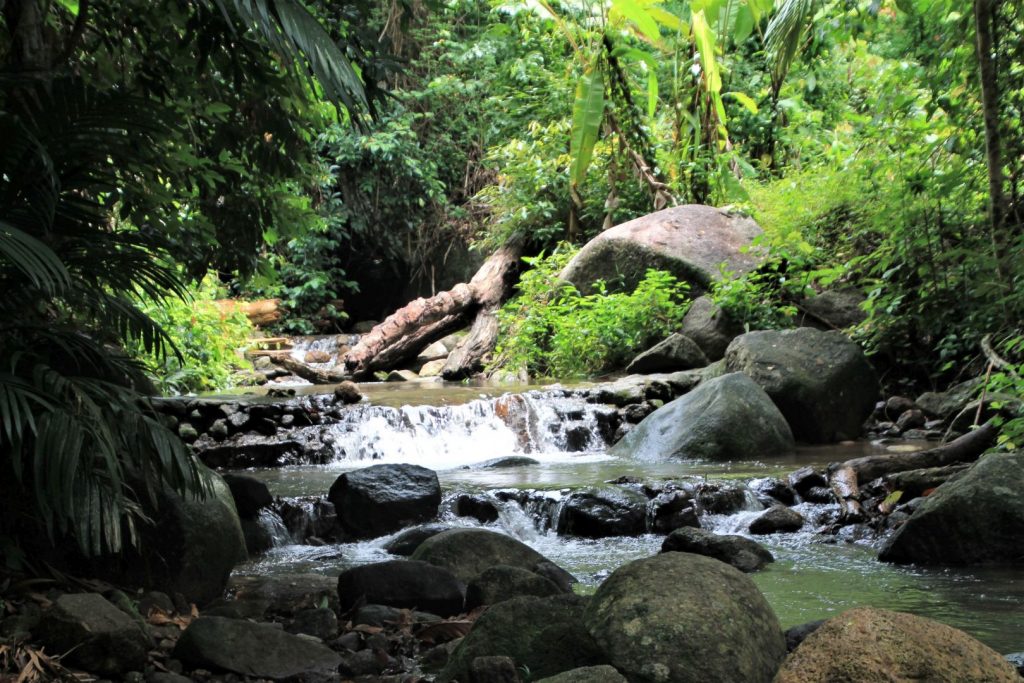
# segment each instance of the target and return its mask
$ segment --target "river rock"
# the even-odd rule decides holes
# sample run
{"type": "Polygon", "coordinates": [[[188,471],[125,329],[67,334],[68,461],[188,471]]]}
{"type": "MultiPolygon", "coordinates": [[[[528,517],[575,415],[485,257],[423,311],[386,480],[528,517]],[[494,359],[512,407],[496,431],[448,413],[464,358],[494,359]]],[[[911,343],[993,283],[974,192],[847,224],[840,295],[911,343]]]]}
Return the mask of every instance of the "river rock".
{"type": "Polygon", "coordinates": [[[556,530],[558,534],[594,538],[617,536],[640,535],[646,531],[646,515],[648,499],[643,493],[620,487],[605,487],[603,488],[591,488],[573,492],[563,502],[557,522],[556,530]]]}
{"type": "Polygon", "coordinates": [[[754,238],[762,234],[760,227],[751,219],[708,206],[685,205],[662,210],[613,227],[603,232],[586,244],[561,273],[561,279],[571,283],[582,293],[589,294],[595,281],[602,280],[607,283],[610,291],[633,291],[648,269],[665,270],[699,288],[706,288],[720,276],[721,266],[734,274],[743,274],[757,267],[761,261],[761,252],[748,248],[754,238]]]}
{"type": "Polygon", "coordinates": [[[161,591],[168,594],[181,593],[188,601],[203,605],[222,595],[233,566],[247,557],[245,542],[240,522],[230,490],[221,476],[204,468],[202,476],[209,478],[211,494],[205,499],[193,496],[183,497],[168,490],[158,494],[158,508],[147,512],[154,521],[153,525],[140,525],[140,539],[143,552],[127,551],[121,559],[111,559],[109,572],[117,582],[161,591]]]}
{"type": "Polygon", "coordinates": [[[784,634],[786,641],[787,652],[791,652],[797,648],[804,640],[827,621],[824,619],[820,619],[793,626],[786,630],[784,634]]]}
{"type": "Polygon", "coordinates": [[[793,330],[751,332],[736,338],[727,349],[725,358],[728,371],[745,373],[766,391],[785,417],[796,439],[811,443],[824,443],[859,437],[865,420],[873,410],[879,390],[877,378],[859,346],[842,333],[835,331],[826,332],[810,328],[801,328],[793,330]]]}
{"type": "Polygon", "coordinates": [[[969,681],[991,683],[1019,683],[1020,679],[1015,669],[996,652],[959,630],[926,618],[875,608],[855,608],[830,619],[808,636],[786,659],[775,678],[775,683],[804,683],[808,681],[856,681],[860,683],[889,683],[893,681],[927,681],[937,683],[963,683],[969,681]]]}
{"type": "Polygon", "coordinates": [[[626,372],[632,374],[643,374],[680,371],[703,367],[708,364],[708,359],[698,345],[688,337],[679,333],[674,333],[664,340],[647,350],[636,356],[628,366],[626,372]]]}
{"type": "Polygon", "coordinates": [[[259,510],[273,505],[273,497],[265,483],[254,477],[248,475],[232,473],[226,473],[221,476],[229,488],[239,516],[246,519],[251,519],[255,518],[259,510]]]}
{"type": "Polygon", "coordinates": [[[335,387],[333,394],[336,401],[345,404],[352,404],[359,403],[363,397],[355,383],[350,381],[343,381],[335,387]]]}
{"type": "MultiPolygon", "coordinates": [[[[261,618],[265,615],[291,617],[304,610],[315,608],[323,604],[334,610],[338,609],[337,581],[334,577],[309,573],[285,573],[270,575],[240,576],[232,577],[229,587],[234,599],[219,606],[247,604],[241,610],[232,610],[236,613],[243,613],[252,618],[261,618]]],[[[224,610],[222,616],[231,616],[230,610],[224,610]]]]}
{"type": "Polygon", "coordinates": [[[526,569],[505,565],[497,565],[486,570],[470,582],[466,590],[465,610],[470,611],[481,605],[491,605],[514,597],[529,596],[545,597],[564,593],[563,589],[550,580],[526,569]]]}
{"type": "Polygon", "coordinates": [[[1024,452],[987,454],[962,475],[941,485],[916,508],[907,521],[887,540],[878,558],[889,562],[931,565],[964,565],[991,562],[1024,563],[1024,489],[1024,452]]]}
{"type": "Polygon", "coordinates": [[[288,632],[298,634],[306,634],[327,641],[335,637],[338,633],[338,620],[334,610],[326,607],[301,610],[296,613],[292,621],[287,628],[288,632]]]}
{"type": "Polygon", "coordinates": [[[665,534],[682,527],[701,527],[695,504],[691,496],[685,491],[677,490],[661,492],[649,501],[647,508],[647,525],[650,532],[665,534]]]}
{"type": "Polygon", "coordinates": [[[538,564],[549,561],[545,557],[525,544],[507,535],[483,529],[451,529],[426,539],[411,556],[412,560],[423,561],[449,570],[461,581],[468,583],[488,569],[498,565],[506,565],[534,571],[538,564]]]}
{"type": "Polygon", "coordinates": [[[724,311],[708,296],[704,295],[697,298],[692,302],[681,324],[680,332],[695,342],[710,362],[722,359],[730,342],[744,331],[743,327],[724,311]]]}
{"type": "Polygon", "coordinates": [[[470,466],[470,469],[499,469],[538,465],[539,461],[526,456],[505,456],[487,460],[470,466]]]}
{"type": "Polygon", "coordinates": [[[616,570],[597,590],[585,613],[587,628],[611,665],[631,680],[670,683],[768,683],[785,655],[785,639],[773,610],[751,580],[736,569],[720,561],[691,553],[669,552],[630,563],[616,570]]]}
{"type": "Polygon", "coordinates": [[[716,461],[765,458],[790,452],[794,446],[793,437],[782,415],[762,389],[748,377],[738,372],[700,383],[696,389],[666,404],[647,417],[610,450],[613,455],[649,462],[696,459],[716,461]]]}
{"type": "Polygon", "coordinates": [[[455,499],[454,510],[457,517],[471,517],[483,524],[496,521],[499,517],[499,511],[494,501],[489,496],[482,494],[461,494],[455,499]]]}
{"type": "Polygon", "coordinates": [[[224,670],[241,675],[278,680],[309,674],[327,674],[336,671],[342,658],[325,646],[303,637],[288,633],[271,625],[230,618],[202,616],[191,623],[182,634],[173,651],[173,656],[191,669],[224,670]]]}
{"type": "Polygon", "coordinates": [[[981,386],[984,382],[983,378],[977,376],[952,386],[942,392],[926,392],[917,397],[915,401],[916,406],[922,409],[927,415],[944,420],[950,419],[965,408],[978,394],[981,386]]]}
{"type": "Polygon", "coordinates": [[[379,537],[399,530],[407,526],[427,521],[436,517],[441,498],[440,484],[435,472],[420,466],[408,464],[380,464],[340,475],[331,487],[327,497],[335,505],[340,523],[347,533],[356,538],[379,537]]]}
{"type": "Polygon", "coordinates": [[[379,563],[358,566],[344,571],[338,576],[338,594],[341,610],[346,611],[358,603],[377,604],[401,608],[418,609],[445,617],[462,613],[464,601],[464,584],[446,569],[428,563],[411,560],[392,560],[379,563]]]}
{"type": "Polygon", "coordinates": [[[817,295],[803,300],[800,304],[800,308],[808,315],[804,319],[804,324],[823,329],[844,329],[857,325],[865,320],[867,315],[862,307],[865,297],[859,290],[847,289],[828,290],[817,295]]]}
{"type": "Polygon", "coordinates": [[[563,672],[540,680],[536,683],[629,683],[614,667],[607,665],[598,665],[589,667],[582,667],[563,672]]]}
{"type": "Polygon", "coordinates": [[[383,549],[393,555],[410,556],[419,546],[425,540],[451,528],[449,524],[439,523],[430,523],[409,528],[399,533],[384,544],[383,549]]]}
{"type": "Polygon", "coordinates": [[[805,520],[799,512],[783,505],[776,505],[763,512],[750,523],[749,530],[752,534],[761,535],[799,531],[804,524],[805,520]]]}
{"type": "Polygon", "coordinates": [[[774,501],[780,502],[785,505],[792,505],[796,503],[796,491],[790,484],[777,478],[771,477],[752,479],[748,484],[749,488],[756,494],[762,503],[770,504],[774,501]]]}
{"type": "Polygon", "coordinates": [[[707,556],[728,564],[743,572],[750,573],[758,570],[775,560],[771,552],[753,540],[737,535],[718,535],[706,530],[695,528],[680,528],[668,535],[662,545],[661,552],[684,552],[707,556]]]}
{"type": "Polygon", "coordinates": [[[442,682],[469,680],[469,668],[474,659],[485,656],[507,656],[513,659],[517,667],[526,667],[532,677],[541,678],[580,667],[604,663],[605,659],[584,627],[582,621],[587,599],[573,595],[561,595],[552,597],[517,597],[493,605],[475,622],[471,630],[453,651],[447,665],[437,679],[442,682]]]}
{"type": "Polygon", "coordinates": [[[440,377],[447,362],[444,358],[436,360],[428,361],[421,366],[418,372],[418,376],[421,378],[425,378],[440,377]]]}
{"type": "Polygon", "coordinates": [[[140,623],[96,593],[61,595],[44,614],[36,632],[47,647],[51,655],[69,652],[63,661],[94,673],[104,675],[118,675],[142,669],[146,662],[148,651],[153,644],[140,623]]]}

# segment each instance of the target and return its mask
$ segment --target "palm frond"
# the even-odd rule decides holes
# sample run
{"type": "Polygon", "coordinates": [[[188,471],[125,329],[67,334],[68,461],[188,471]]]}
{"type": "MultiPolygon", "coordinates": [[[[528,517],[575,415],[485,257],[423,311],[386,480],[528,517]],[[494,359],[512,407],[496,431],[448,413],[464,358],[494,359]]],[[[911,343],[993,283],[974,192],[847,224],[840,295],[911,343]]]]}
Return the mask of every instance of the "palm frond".
{"type": "MultiPolygon", "coordinates": [[[[70,283],[70,276],[63,262],[51,248],[38,239],[0,219],[0,277],[0,281],[4,280],[5,271],[17,271],[35,287],[49,296],[55,296],[66,288],[70,283]]],[[[12,282],[7,286],[15,286],[12,282]]]]}
{"type": "Polygon", "coordinates": [[[772,72],[774,82],[781,85],[799,49],[802,37],[814,12],[815,0],[785,0],[770,21],[765,34],[765,50],[772,72]]]}

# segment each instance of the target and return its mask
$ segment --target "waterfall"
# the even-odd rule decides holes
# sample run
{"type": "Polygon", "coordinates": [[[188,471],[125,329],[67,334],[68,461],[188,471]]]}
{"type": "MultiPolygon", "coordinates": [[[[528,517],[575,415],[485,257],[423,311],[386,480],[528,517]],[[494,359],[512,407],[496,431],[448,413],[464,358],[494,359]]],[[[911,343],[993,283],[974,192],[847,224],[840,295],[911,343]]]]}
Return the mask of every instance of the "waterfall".
{"type": "Polygon", "coordinates": [[[491,458],[512,455],[526,455],[545,461],[565,459],[568,454],[594,453],[608,446],[601,430],[600,418],[607,408],[586,403],[583,399],[530,392],[526,394],[508,394],[495,399],[480,399],[454,406],[404,406],[399,408],[368,405],[355,406],[342,415],[339,422],[327,428],[335,453],[335,461],[347,464],[361,461],[414,463],[438,470],[468,466],[491,458]]]}
{"type": "Polygon", "coordinates": [[[263,508],[258,511],[256,519],[256,523],[271,541],[271,547],[279,547],[291,544],[295,542],[280,515],[275,511],[269,508],[263,508]]]}

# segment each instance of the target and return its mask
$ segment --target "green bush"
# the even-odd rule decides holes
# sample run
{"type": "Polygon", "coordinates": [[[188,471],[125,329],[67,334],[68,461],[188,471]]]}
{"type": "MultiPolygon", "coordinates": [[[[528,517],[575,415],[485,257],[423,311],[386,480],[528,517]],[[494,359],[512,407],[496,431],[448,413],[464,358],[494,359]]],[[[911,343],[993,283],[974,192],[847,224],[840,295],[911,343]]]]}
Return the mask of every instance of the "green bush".
{"type": "Polygon", "coordinates": [[[189,299],[170,297],[160,301],[145,301],[140,308],[167,333],[181,354],[180,358],[170,354],[159,356],[144,353],[141,348],[135,350],[163,393],[181,393],[230,388],[232,372],[248,366],[238,353],[251,337],[253,326],[246,316],[239,312],[226,315],[213,303],[219,292],[213,277],[207,277],[199,286],[191,290],[189,299]]]}
{"type": "Polygon", "coordinates": [[[583,296],[573,286],[558,279],[559,273],[575,252],[563,243],[549,256],[523,259],[533,267],[521,277],[518,295],[501,308],[498,314],[500,329],[496,358],[491,368],[549,377],[572,377],[591,376],[622,365],[639,351],[658,341],[677,329],[688,307],[688,284],[663,271],[650,270],[632,293],[607,293],[602,282],[597,293],[583,296]]]}

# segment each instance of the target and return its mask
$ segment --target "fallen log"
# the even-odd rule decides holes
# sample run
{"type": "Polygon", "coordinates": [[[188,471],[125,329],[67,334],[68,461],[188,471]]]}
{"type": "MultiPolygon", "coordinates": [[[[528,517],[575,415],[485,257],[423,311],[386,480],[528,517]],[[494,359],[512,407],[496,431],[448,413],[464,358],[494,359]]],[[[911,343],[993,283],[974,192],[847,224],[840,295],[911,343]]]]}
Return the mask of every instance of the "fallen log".
{"type": "Polygon", "coordinates": [[[444,371],[445,378],[461,377],[473,372],[486,354],[493,348],[497,335],[496,317],[492,326],[489,320],[510,292],[519,271],[522,242],[514,239],[492,254],[468,283],[459,283],[449,290],[428,298],[416,299],[386,318],[362,338],[344,357],[345,368],[356,378],[366,377],[379,370],[388,370],[414,357],[428,345],[463,326],[475,315],[478,321],[483,317],[485,322],[473,324],[473,331],[452,353],[456,360],[449,359],[444,371]]]}
{"type": "Polygon", "coordinates": [[[864,515],[859,496],[860,492],[856,473],[852,467],[845,463],[834,468],[830,468],[829,475],[829,484],[840,505],[841,511],[841,522],[846,523],[854,523],[863,521],[864,515]]]}
{"type": "Polygon", "coordinates": [[[956,464],[946,466],[910,470],[884,475],[883,483],[888,492],[903,491],[903,498],[908,500],[921,495],[930,489],[934,489],[956,475],[968,468],[969,464],[956,464]]]}
{"type": "Polygon", "coordinates": [[[254,325],[266,325],[279,321],[283,314],[280,304],[282,300],[274,298],[254,301],[243,301],[231,299],[225,299],[213,301],[223,317],[239,312],[246,316],[254,325]]]}
{"type": "Polygon", "coordinates": [[[288,355],[275,358],[275,362],[291,373],[315,384],[336,384],[351,378],[344,372],[337,369],[325,369],[315,368],[288,355]]]}
{"type": "Polygon", "coordinates": [[[851,467],[856,474],[856,483],[862,484],[887,474],[909,470],[945,466],[960,462],[970,462],[975,460],[993,444],[999,431],[991,420],[980,427],[948,443],[930,450],[907,453],[867,456],[846,461],[843,466],[851,467]]]}

